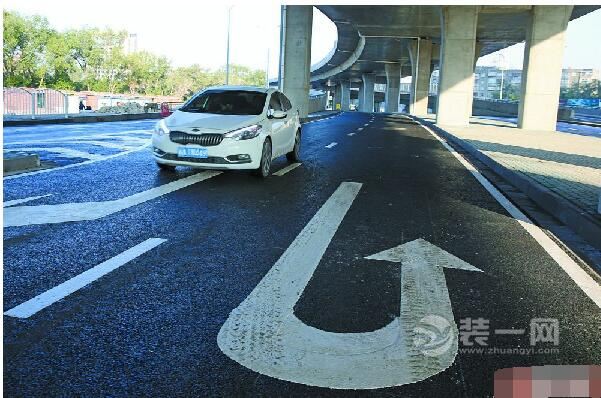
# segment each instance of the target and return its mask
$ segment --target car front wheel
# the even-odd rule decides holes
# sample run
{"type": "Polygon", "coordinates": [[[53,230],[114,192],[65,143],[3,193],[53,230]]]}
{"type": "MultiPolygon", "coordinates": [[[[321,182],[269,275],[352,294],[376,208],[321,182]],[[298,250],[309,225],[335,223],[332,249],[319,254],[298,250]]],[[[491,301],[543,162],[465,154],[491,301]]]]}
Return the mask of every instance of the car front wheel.
{"type": "Polygon", "coordinates": [[[256,174],[260,177],[265,178],[269,176],[270,172],[272,156],[272,146],[269,138],[264,141],[262,152],[260,164],[259,168],[256,170],[256,174]]]}
{"type": "Polygon", "coordinates": [[[165,171],[174,172],[176,168],[176,166],[169,165],[156,162],[157,165],[161,171],[165,171]]]}

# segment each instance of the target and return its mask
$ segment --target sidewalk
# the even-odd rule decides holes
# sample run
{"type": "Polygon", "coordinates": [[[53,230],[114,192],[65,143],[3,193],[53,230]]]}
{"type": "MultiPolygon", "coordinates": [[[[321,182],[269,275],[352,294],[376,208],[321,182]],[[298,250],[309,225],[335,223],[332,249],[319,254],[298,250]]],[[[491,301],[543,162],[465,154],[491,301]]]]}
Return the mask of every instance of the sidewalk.
{"type": "MultiPolygon", "coordinates": [[[[601,216],[598,212],[599,198],[601,191],[601,138],[582,136],[568,133],[518,130],[514,123],[472,117],[470,126],[465,128],[445,127],[443,132],[449,133],[446,137],[477,157],[515,186],[520,189],[551,214],[579,233],[592,244],[598,247],[601,240],[601,216]]],[[[434,118],[428,117],[423,120],[434,124],[434,118]]]]}

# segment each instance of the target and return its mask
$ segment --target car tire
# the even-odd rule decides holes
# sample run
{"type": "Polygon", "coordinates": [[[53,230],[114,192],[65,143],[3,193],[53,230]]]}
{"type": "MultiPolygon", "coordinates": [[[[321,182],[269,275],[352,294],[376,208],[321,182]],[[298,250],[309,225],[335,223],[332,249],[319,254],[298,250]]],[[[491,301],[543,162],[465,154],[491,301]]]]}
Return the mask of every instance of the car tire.
{"type": "Polygon", "coordinates": [[[300,160],[301,138],[301,133],[300,129],[296,132],[294,146],[292,151],[286,154],[286,156],[288,160],[293,162],[297,162],[300,160]]]}
{"type": "Polygon", "coordinates": [[[271,140],[268,138],[264,141],[259,168],[255,172],[256,175],[262,178],[267,178],[270,174],[271,169],[272,153],[272,147],[271,140]]]}
{"type": "Polygon", "coordinates": [[[176,166],[164,164],[157,162],[156,163],[157,165],[161,171],[175,172],[176,166]]]}

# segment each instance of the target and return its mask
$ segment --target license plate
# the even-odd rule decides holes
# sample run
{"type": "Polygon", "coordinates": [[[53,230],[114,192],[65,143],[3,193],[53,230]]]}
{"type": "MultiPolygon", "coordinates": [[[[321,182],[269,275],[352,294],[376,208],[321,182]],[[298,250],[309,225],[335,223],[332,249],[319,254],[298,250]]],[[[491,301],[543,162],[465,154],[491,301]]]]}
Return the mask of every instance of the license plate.
{"type": "Polygon", "coordinates": [[[179,147],[178,150],[178,157],[197,158],[203,159],[208,158],[208,150],[207,148],[195,147],[179,147]]]}

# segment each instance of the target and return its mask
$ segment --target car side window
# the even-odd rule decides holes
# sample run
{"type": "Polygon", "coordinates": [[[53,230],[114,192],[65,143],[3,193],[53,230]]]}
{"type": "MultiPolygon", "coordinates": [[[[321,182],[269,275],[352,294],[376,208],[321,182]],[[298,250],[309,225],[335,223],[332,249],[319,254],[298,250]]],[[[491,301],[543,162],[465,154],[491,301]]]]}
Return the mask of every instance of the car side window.
{"type": "Polygon", "coordinates": [[[269,105],[269,109],[273,109],[275,111],[281,111],[282,109],[279,96],[277,92],[273,92],[270,98],[269,105]]]}
{"type": "Polygon", "coordinates": [[[284,94],[280,93],[279,92],[281,103],[282,101],[282,107],[284,111],[288,111],[292,108],[291,104],[289,100],[284,94]]]}

